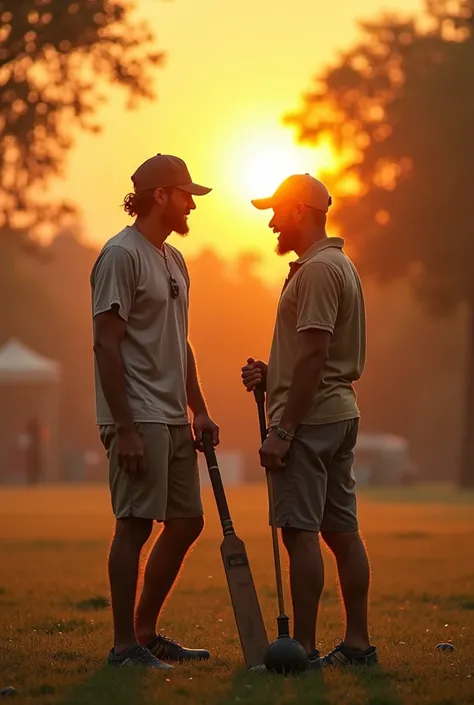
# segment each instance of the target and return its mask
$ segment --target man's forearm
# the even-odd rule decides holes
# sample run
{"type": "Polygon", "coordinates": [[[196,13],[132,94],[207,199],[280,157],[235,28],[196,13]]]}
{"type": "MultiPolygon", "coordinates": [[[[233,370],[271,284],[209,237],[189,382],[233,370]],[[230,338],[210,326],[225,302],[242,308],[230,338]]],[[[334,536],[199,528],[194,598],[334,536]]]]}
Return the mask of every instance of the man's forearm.
{"type": "Polygon", "coordinates": [[[194,353],[188,341],[187,348],[187,375],[186,386],[188,406],[189,406],[194,415],[202,413],[207,413],[207,407],[200,387],[194,353]]]}
{"type": "Polygon", "coordinates": [[[94,350],[98,368],[99,377],[104,395],[117,428],[130,428],[134,426],[133,416],[128,402],[126,393],[125,374],[123,361],[118,347],[96,344],[94,350]]]}
{"type": "Polygon", "coordinates": [[[307,412],[310,406],[315,393],[320,383],[322,371],[325,361],[325,357],[324,353],[314,352],[309,353],[305,352],[300,352],[296,361],[287,401],[280,421],[279,426],[289,432],[294,433],[307,412]]]}

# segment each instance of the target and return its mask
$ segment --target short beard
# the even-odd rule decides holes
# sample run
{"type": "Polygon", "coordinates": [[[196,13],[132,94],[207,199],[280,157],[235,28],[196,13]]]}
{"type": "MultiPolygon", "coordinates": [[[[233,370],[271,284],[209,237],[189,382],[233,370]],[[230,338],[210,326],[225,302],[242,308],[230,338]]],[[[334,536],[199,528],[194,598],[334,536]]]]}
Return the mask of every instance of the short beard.
{"type": "Polygon", "coordinates": [[[279,256],[284,256],[294,251],[294,244],[290,234],[290,237],[281,236],[280,233],[280,238],[277,243],[275,250],[279,256]]]}
{"type": "Polygon", "coordinates": [[[181,236],[185,237],[189,232],[189,227],[187,222],[185,216],[181,216],[177,214],[173,206],[169,206],[163,214],[163,224],[173,232],[174,232],[181,236]]]}
{"type": "Polygon", "coordinates": [[[189,228],[188,224],[185,222],[180,225],[176,224],[176,227],[173,227],[172,231],[182,237],[186,237],[187,236],[189,232],[189,228]]]}

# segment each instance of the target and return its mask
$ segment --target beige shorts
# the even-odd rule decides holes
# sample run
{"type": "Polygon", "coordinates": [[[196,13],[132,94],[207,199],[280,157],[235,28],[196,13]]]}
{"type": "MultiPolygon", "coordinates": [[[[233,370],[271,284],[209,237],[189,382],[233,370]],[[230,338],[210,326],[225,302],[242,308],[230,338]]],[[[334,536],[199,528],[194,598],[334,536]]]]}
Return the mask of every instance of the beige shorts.
{"type": "Polygon", "coordinates": [[[274,490],[276,522],[279,528],[293,528],[316,532],[323,531],[354,531],[358,529],[356,505],[355,480],[353,469],[354,449],[357,438],[359,418],[320,425],[303,425],[299,427],[285,459],[285,468],[272,473],[274,490]]]}
{"type": "Polygon", "coordinates": [[[115,427],[110,425],[100,427],[100,438],[106,450],[109,463],[109,482],[113,512],[117,519],[132,517],[151,519],[161,522],[173,518],[193,518],[203,515],[197,457],[190,425],[169,425],[158,423],[137,423],[136,425],[144,444],[145,454],[146,472],[144,476],[136,479],[123,472],[117,465],[115,427]]]}

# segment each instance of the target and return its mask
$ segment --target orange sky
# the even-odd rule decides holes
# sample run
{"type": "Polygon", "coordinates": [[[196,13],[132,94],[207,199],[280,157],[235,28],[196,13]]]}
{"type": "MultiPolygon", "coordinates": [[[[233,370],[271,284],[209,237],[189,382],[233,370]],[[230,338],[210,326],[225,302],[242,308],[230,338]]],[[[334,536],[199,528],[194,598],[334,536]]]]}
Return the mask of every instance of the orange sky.
{"type": "Polygon", "coordinates": [[[156,73],[158,100],[152,104],[141,104],[137,110],[127,113],[120,95],[112,95],[110,104],[99,113],[105,128],[100,136],[80,135],[69,158],[66,180],[54,187],[54,193],[75,200],[82,209],[85,234],[100,245],[130,221],[119,207],[123,197],[131,188],[130,175],[139,163],[156,152],[177,154],[186,160],[194,179],[215,188],[210,195],[198,200],[198,209],[190,218],[191,233],[185,240],[173,235],[170,241],[179,246],[185,254],[191,254],[204,246],[211,246],[230,258],[242,250],[258,251],[263,257],[263,273],[274,280],[286,275],[288,257],[281,259],[274,254],[274,236],[267,227],[269,215],[254,210],[249,203],[250,197],[263,195],[291,170],[317,173],[318,166],[327,166],[327,155],[294,145],[292,131],[280,124],[282,114],[298,108],[301,94],[309,88],[311,78],[321,66],[334,60],[338,50],[347,47],[357,36],[356,19],[366,19],[383,10],[419,11],[422,0],[339,0],[329,3],[317,0],[244,0],[234,3],[223,0],[137,0],[140,15],[147,18],[158,36],[158,48],[167,53],[166,65],[156,73]]]}

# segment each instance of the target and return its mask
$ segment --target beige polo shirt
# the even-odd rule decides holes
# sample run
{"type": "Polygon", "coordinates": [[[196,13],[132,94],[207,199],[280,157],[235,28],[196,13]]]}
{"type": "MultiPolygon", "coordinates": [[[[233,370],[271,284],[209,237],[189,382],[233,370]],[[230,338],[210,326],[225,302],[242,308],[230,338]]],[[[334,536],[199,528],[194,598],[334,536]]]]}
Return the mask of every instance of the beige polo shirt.
{"type": "MultiPolygon", "coordinates": [[[[94,265],[91,274],[92,310],[93,317],[117,304],[119,314],[127,324],[125,336],[121,345],[121,353],[124,364],[127,397],[135,422],[156,422],[170,424],[188,424],[186,389],[189,279],[183,256],[177,249],[164,243],[168,266],[179,287],[179,295],[174,300],[171,296],[168,270],[162,252],[148,241],[135,227],[129,225],[105,244],[94,265]]],[[[103,393],[95,360],[96,421],[98,425],[115,423],[103,393]]]]}
{"type": "Polygon", "coordinates": [[[364,299],[360,278],[353,264],[343,251],[344,239],[332,237],[319,240],[302,256],[290,265],[290,275],[280,297],[267,374],[267,413],[270,426],[276,426],[280,421],[287,398],[299,349],[298,332],[315,327],[332,333],[328,358],[323,368],[321,382],[316,390],[309,410],[302,420],[302,424],[322,424],[360,417],[353,383],[360,378],[364,368],[366,352],[366,325],[364,299]]]}

